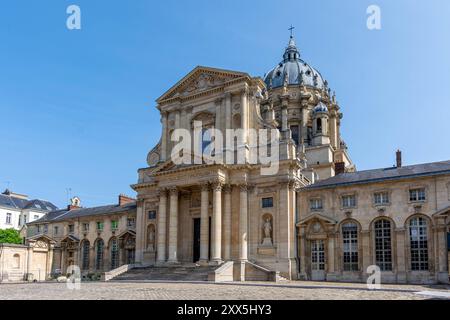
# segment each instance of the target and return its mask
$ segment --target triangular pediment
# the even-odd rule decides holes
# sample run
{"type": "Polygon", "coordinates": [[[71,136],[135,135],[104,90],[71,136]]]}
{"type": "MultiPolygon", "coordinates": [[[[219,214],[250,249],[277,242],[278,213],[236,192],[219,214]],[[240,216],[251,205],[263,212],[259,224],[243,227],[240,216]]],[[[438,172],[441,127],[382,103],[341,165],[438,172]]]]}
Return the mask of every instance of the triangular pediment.
{"type": "Polygon", "coordinates": [[[307,224],[313,220],[318,220],[323,222],[327,224],[336,224],[337,222],[336,220],[323,214],[318,213],[314,213],[299,221],[296,225],[298,227],[302,225],[306,225],[307,224]]]}
{"type": "Polygon", "coordinates": [[[198,66],[190,72],[159,98],[157,100],[158,103],[177,97],[184,97],[219,87],[230,81],[244,77],[250,77],[247,73],[214,68],[201,66],[198,66]]]}
{"type": "Polygon", "coordinates": [[[437,211],[432,215],[436,217],[439,216],[446,217],[450,216],[450,206],[446,207],[437,211]]]}

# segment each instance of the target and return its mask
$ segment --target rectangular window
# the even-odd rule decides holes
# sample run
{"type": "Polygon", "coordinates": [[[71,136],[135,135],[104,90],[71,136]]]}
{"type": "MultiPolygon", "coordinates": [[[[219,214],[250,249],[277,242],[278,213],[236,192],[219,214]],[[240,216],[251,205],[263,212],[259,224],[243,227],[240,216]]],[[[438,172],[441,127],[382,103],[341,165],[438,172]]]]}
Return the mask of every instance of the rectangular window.
{"type": "Polygon", "coordinates": [[[387,192],[379,192],[374,194],[374,204],[377,205],[384,205],[389,204],[389,193],[387,192]]]}
{"type": "Polygon", "coordinates": [[[412,202],[421,201],[425,201],[426,199],[426,195],[425,188],[419,188],[415,189],[411,189],[409,192],[410,201],[412,202]]]}
{"type": "Polygon", "coordinates": [[[87,232],[88,230],[89,232],[89,223],[83,223],[83,231],[87,232]]]}
{"type": "Polygon", "coordinates": [[[36,226],[37,232],[38,233],[40,233],[40,225],[38,225],[36,226]]]}
{"type": "Polygon", "coordinates": [[[148,219],[151,220],[156,219],[156,211],[149,211],[148,214],[148,219]]]}
{"type": "Polygon", "coordinates": [[[55,226],[54,229],[54,235],[58,235],[58,228],[59,230],[58,226],[55,226]]]}
{"type": "Polygon", "coordinates": [[[313,210],[319,210],[323,209],[323,206],[322,199],[318,198],[314,199],[311,199],[310,202],[310,209],[313,210]]]}
{"type": "Polygon", "coordinates": [[[346,196],[342,196],[342,207],[345,208],[352,208],[356,207],[356,196],[354,195],[344,195],[346,196]]]}
{"type": "Polygon", "coordinates": [[[344,271],[358,271],[359,267],[358,232],[358,226],[354,223],[347,223],[342,226],[343,248],[344,271]]]}
{"type": "Polygon", "coordinates": [[[27,223],[27,215],[24,215],[24,223],[27,223]]]}
{"type": "Polygon", "coordinates": [[[118,228],[118,221],[116,220],[112,220],[111,223],[111,230],[117,230],[118,228]]]}
{"type": "Polygon", "coordinates": [[[48,233],[48,225],[46,225],[48,224],[44,225],[44,232],[45,234],[48,233]]]}
{"type": "Polygon", "coordinates": [[[267,197],[269,198],[262,198],[262,207],[264,208],[268,208],[273,207],[273,198],[271,197],[267,197]]]}
{"type": "Polygon", "coordinates": [[[74,226],[75,225],[72,224],[68,225],[68,227],[69,233],[73,233],[74,231],[74,226]]]}
{"type": "Polygon", "coordinates": [[[12,215],[11,213],[7,213],[6,216],[6,224],[12,224],[12,215]]]}
{"type": "Polygon", "coordinates": [[[97,225],[97,230],[102,231],[104,228],[104,223],[102,222],[98,222],[96,223],[97,225]]]}

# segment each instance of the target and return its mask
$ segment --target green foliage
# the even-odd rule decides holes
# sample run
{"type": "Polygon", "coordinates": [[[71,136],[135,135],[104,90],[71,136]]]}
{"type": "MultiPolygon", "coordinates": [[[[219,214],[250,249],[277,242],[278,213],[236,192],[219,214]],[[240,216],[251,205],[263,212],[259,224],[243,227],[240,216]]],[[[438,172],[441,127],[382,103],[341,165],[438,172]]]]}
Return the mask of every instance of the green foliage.
{"type": "Polygon", "coordinates": [[[14,229],[3,229],[5,230],[0,230],[0,243],[7,243],[18,244],[22,244],[22,239],[18,231],[14,229]]]}

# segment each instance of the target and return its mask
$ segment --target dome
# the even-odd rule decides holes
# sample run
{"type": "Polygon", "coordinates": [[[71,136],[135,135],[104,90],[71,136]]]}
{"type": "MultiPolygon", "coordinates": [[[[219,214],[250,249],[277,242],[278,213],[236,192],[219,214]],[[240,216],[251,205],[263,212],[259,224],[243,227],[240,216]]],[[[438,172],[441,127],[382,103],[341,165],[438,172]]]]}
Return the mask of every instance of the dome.
{"type": "Polygon", "coordinates": [[[328,113],[328,109],[324,103],[320,102],[317,104],[318,105],[314,107],[313,112],[314,114],[321,113],[328,113]]]}
{"type": "Polygon", "coordinates": [[[283,61],[281,62],[267,73],[264,80],[268,88],[273,88],[282,87],[287,79],[287,85],[304,85],[321,89],[327,89],[327,82],[322,77],[320,73],[301,59],[300,58],[300,54],[296,46],[293,36],[291,36],[287,47],[283,56],[283,61]]]}

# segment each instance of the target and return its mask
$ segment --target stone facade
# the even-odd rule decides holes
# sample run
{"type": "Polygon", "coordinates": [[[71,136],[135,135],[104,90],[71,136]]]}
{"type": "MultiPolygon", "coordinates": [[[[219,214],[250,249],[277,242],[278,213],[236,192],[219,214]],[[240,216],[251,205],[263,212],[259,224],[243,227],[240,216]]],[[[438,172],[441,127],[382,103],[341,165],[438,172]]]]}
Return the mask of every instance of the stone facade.
{"type": "MultiPolygon", "coordinates": [[[[447,238],[450,231],[450,198],[448,192],[450,177],[450,163],[446,161],[447,172],[434,172],[408,176],[397,174],[391,179],[358,180],[357,174],[349,174],[336,184],[338,177],[326,180],[316,185],[312,185],[300,191],[298,234],[298,255],[301,260],[299,278],[304,279],[338,281],[365,281],[369,275],[367,268],[372,265],[378,265],[381,269],[381,283],[423,283],[448,282],[449,277],[448,264],[448,249],[447,238]],[[345,229],[354,226],[354,232],[345,229]],[[352,254],[355,260],[352,266],[352,254]]],[[[418,169],[418,165],[405,168],[395,168],[381,169],[374,176],[381,176],[381,170],[399,171],[406,169],[418,169]]]]}
{"type": "MultiPolygon", "coordinates": [[[[336,163],[341,164],[342,171],[350,172],[355,170],[340,135],[340,122],[342,115],[335,98],[330,93],[325,82],[317,80],[318,75],[307,70],[305,76],[315,80],[310,83],[283,83],[280,87],[241,72],[202,67],[197,67],[156,101],[161,114],[162,132],[161,141],[147,156],[149,167],[140,169],[138,183],[131,187],[138,193],[137,216],[136,261],[142,263],[172,264],[183,263],[220,264],[224,261],[234,261],[242,264],[242,279],[246,278],[244,262],[251,261],[267,269],[280,271],[281,276],[291,279],[297,278],[298,267],[296,254],[295,223],[297,219],[297,190],[309,184],[319,177],[323,179],[334,175],[336,163]],[[244,134],[242,145],[238,145],[236,153],[243,151],[245,163],[178,165],[170,158],[175,144],[171,139],[173,131],[181,128],[195,136],[196,120],[201,120],[202,130],[214,128],[224,132],[228,129],[241,129],[244,134]],[[249,129],[277,129],[280,135],[278,170],[276,174],[265,176],[260,173],[261,165],[249,162],[249,153],[253,147],[249,142],[249,129]],[[156,259],[152,260],[146,240],[149,230],[156,230],[156,259]],[[147,220],[151,211],[158,218],[154,221],[147,220]]],[[[284,54],[284,64],[298,62],[298,57],[284,54]]],[[[297,52],[292,37],[286,52],[297,52]]],[[[274,79],[283,76],[281,70],[279,75],[273,75],[274,79]]],[[[216,152],[227,153],[227,147],[216,152]]],[[[308,65],[302,61],[302,66],[308,65]]]]}
{"type": "Polygon", "coordinates": [[[28,240],[43,235],[50,238],[54,243],[52,270],[53,272],[65,274],[71,265],[78,265],[83,276],[91,274],[100,274],[125,264],[134,264],[136,228],[136,207],[134,199],[120,195],[118,205],[89,208],[70,206],[66,209],[52,212],[45,217],[32,223],[28,224],[28,240]]]}
{"type": "Polygon", "coordinates": [[[48,279],[51,273],[53,260],[54,241],[46,236],[39,236],[30,238],[29,237],[27,245],[5,244],[0,244],[0,282],[21,281],[27,280],[30,281],[44,281],[48,279]]]}
{"type": "Polygon", "coordinates": [[[372,265],[380,266],[382,273],[382,282],[448,282],[448,237],[450,204],[450,162],[403,167],[398,153],[397,168],[357,172],[340,133],[342,115],[338,102],[320,73],[303,61],[292,37],[281,62],[262,79],[242,72],[203,67],[196,67],[157,100],[162,126],[161,139],[147,156],[148,167],[138,169],[138,182],[131,186],[137,193],[137,201],[121,196],[118,205],[90,208],[71,206],[67,209],[48,213],[46,217],[30,224],[29,236],[44,234],[55,242],[53,269],[65,272],[70,265],[79,265],[84,273],[108,271],[127,264],[169,266],[188,264],[219,266],[227,271],[217,276],[238,280],[258,279],[272,272],[277,278],[340,281],[365,281],[368,276],[367,268],[372,265]],[[199,131],[203,136],[210,128],[224,132],[228,129],[240,130],[242,139],[237,142],[234,150],[228,145],[214,149],[214,157],[222,155],[242,156],[242,162],[209,162],[193,153],[198,142],[194,139],[199,131]],[[263,164],[252,161],[252,153],[273,144],[254,145],[249,131],[262,129],[275,130],[270,134],[279,138],[276,174],[262,175],[263,164]],[[172,137],[182,128],[184,137],[195,137],[181,151],[172,137]],[[195,163],[179,163],[173,159],[179,155],[195,163]]]}

